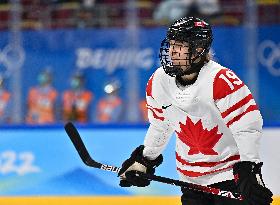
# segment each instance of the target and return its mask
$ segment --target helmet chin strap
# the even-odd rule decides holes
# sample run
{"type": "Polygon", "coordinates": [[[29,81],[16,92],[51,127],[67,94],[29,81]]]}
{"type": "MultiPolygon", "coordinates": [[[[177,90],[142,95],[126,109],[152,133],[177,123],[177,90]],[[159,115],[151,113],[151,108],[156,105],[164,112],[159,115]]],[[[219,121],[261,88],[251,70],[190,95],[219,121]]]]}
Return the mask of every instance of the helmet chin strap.
{"type": "Polygon", "coordinates": [[[176,77],[180,77],[185,75],[189,75],[194,73],[198,73],[200,70],[204,65],[206,61],[206,56],[204,56],[206,55],[202,56],[200,61],[197,63],[191,63],[190,68],[184,71],[180,68],[179,70],[181,70],[177,73],[176,77]]]}
{"type": "Polygon", "coordinates": [[[182,85],[183,86],[185,86],[193,84],[197,80],[198,74],[203,66],[204,66],[206,61],[206,56],[202,56],[201,60],[197,63],[193,63],[191,64],[191,68],[185,71],[182,71],[182,70],[180,67],[179,70],[183,72],[179,72],[178,72],[175,78],[176,78],[176,82],[182,85]],[[191,79],[183,79],[182,76],[187,75],[193,74],[194,73],[198,73],[191,79]]]}

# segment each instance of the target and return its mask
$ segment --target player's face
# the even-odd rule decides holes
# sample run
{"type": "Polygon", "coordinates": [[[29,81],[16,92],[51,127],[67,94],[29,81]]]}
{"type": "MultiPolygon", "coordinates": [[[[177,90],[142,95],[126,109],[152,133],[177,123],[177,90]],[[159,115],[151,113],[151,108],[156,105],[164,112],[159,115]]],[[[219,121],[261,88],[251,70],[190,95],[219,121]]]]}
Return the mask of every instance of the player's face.
{"type": "MultiPolygon", "coordinates": [[[[193,55],[192,53],[191,58],[189,54],[190,54],[189,44],[186,42],[181,42],[173,40],[170,40],[169,44],[170,44],[169,50],[169,54],[173,65],[178,66],[182,69],[185,70],[189,69],[190,67],[190,59],[192,59],[192,61],[195,57],[194,53],[193,55]]],[[[198,48],[197,47],[196,52],[200,52],[204,49],[202,48],[198,48]]],[[[199,58],[194,61],[195,63],[199,62],[200,58],[199,58]]]]}
{"type": "Polygon", "coordinates": [[[176,40],[170,40],[169,54],[172,61],[173,65],[181,67],[184,70],[188,69],[190,64],[189,61],[189,47],[188,43],[184,42],[174,41],[176,40]]]}

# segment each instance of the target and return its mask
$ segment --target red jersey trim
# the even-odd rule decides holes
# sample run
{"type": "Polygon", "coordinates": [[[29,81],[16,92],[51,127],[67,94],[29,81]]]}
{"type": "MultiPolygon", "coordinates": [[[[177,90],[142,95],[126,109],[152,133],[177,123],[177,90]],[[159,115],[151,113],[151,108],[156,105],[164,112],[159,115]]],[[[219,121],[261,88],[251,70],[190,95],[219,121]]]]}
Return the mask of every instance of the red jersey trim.
{"type": "Polygon", "coordinates": [[[152,87],[154,75],[154,73],[149,80],[146,87],[146,95],[149,96],[153,98],[152,93],[152,87]]]}
{"type": "Polygon", "coordinates": [[[192,166],[207,167],[213,167],[220,164],[232,161],[239,160],[240,160],[240,155],[235,155],[231,156],[228,158],[224,160],[215,162],[194,162],[192,163],[185,160],[181,158],[181,155],[180,157],[176,151],[176,160],[178,160],[181,164],[186,165],[192,166]]]}
{"type": "Polygon", "coordinates": [[[240,108],[246,104],[252,99],[253,99],[253,98],[252,94],[250,94],[248,95],[237,103],[231,107],[227,109],[227,110],[222,113],[221,114],[223,118],[224,118],[234,111],[240,108]]]}
{"type": "Polygon", "coordinates": [[[164,121],[165,118],[162,116],[160,116],[158,115],[163,113],[163,110],[159,108],[155,108],[147,104],[147,109],[151,111],[153,115],[153,117],[156,119],[160,119],[158,120],[164,121]]]}
{"type": "Polygon", "coordinates": [[[228,69],[221,69],[216,75],[214,79],[213,86],[213,97],[214,101],[222,99],[235,92],[244,86],[246,85],[234,74],[234,72],[228,69]],[[234,78],[229,78],[226,73],[229,72],[233,75],[236,77],[234,78]],[[238,79],[239,84],[235,84],[235,81],[238,79]],[[231,84],[232,88],[230,88],[229,84],[231,84]],[[221,78],[222,75],[225,78],[221,78]]]}
{"type": "Polygon", "coordinates": [[[232,124],[237,121],[241,118],[248,113],[252,111],[258,110],[258,106],[256,105],[251,105],[244,111],[246,112],[244,112],[239,115],[238,115],[229,121],[227,124],[228,127],[232,124]]]}
{"type": "Polygon", "coordinates": [[[225,170],[229,169],[233,167],[233,165],[229,166],[225,168],[215,170],[207,172],[197,172],[193,171],[183,170],[177,167],[177,170],[184,175],[190,177],[197,177],[204,176],[210,174],[211,174],[225,170]]]}

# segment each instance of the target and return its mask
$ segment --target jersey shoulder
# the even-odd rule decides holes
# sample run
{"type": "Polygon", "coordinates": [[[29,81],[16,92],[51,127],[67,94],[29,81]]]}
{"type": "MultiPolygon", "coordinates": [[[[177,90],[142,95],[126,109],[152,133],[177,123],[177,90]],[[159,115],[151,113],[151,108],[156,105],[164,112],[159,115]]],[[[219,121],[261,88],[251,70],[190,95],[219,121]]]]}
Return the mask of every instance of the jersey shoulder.
{"type": "Polygon", "coordinates": [[[221,67],[217,67],[216,72],[213,83],[213,98],[214,100],[218,100],[223,98],[235,92],[245,85],[241,79],[230,69],[225,67],[219,66],[221,67]]]}
{"type": "Polygon", "coordinates": [[[168,82],[170,77],[165,73],[162,67],[160,67],[152,74],[147,83],[146,90],[146,96],[155,99],[161,96],[162,96],[163,93],[160,92],[163,92],[165,86],[167,86],[168,82]]]}

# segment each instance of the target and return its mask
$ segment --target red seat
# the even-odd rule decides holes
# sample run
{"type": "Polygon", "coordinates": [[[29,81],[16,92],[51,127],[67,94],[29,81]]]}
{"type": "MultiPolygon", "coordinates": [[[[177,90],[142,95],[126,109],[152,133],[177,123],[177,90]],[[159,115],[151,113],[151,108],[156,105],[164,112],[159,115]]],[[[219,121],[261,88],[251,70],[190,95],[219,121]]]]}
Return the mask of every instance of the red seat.
{"type": "Polygon", "coordinates": [[[0,22],[4,22],[9,20],[9,15],[10,17],[9,11],[5,10],[4,11],[0,11],[0,22]]]}

